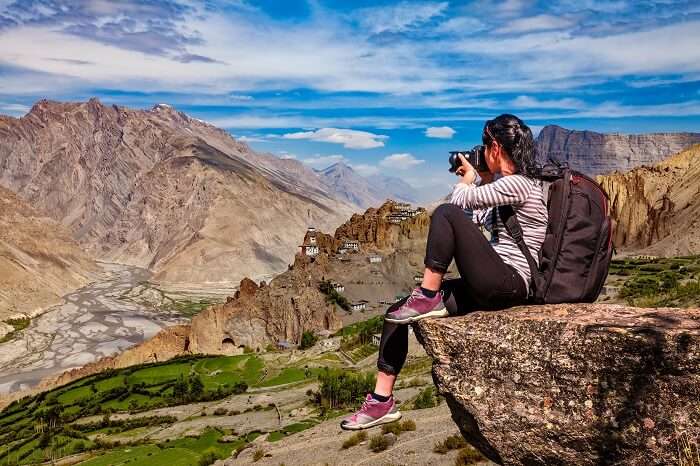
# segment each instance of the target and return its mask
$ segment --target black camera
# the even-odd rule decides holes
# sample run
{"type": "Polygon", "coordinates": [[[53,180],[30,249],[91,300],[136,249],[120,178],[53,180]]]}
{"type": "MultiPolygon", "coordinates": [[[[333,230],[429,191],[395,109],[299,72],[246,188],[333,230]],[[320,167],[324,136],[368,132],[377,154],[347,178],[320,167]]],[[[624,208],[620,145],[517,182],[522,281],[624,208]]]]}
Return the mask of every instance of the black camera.
{"type": "Polygon", "coordinates": [[[482,172],[489,171],[489,169],[485,157],[485,145],[478,145],[470,150],[464,151],[450,151],[449,163],[450,165],[449,172],[454,173],[463,164],[458,156],[460,154],[465,157],[468,161],[477,171],[482,172]]]}

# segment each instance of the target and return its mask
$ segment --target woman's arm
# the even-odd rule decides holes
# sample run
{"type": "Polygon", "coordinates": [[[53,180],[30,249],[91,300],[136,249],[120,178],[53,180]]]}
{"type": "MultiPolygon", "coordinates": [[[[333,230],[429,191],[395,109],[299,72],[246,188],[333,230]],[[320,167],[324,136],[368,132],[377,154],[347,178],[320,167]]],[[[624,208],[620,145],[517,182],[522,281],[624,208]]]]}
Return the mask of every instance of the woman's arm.
{"type": "Polygon", "coordinates": [[[451,197],[450,203],[458,205],[463,208],[474,209],[483,209],[503,205],[517,205],[525,202],[532,188],[532,184],[529,183],[525,177],[518,175],[509,175],[501,178],[491,183],[479,186],[468,183],[459,183],[455,185],[451,197]]]}

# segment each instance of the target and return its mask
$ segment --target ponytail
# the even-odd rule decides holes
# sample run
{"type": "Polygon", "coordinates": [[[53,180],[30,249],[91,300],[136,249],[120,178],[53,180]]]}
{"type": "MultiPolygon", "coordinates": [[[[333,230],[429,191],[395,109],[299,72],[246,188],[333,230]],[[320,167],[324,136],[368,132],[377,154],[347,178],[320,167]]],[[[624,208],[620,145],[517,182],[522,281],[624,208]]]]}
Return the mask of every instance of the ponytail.
{"type": "Polygon", "coordinates": [[[482,136],[483,144],[488,145],[495,140],[504,148],[513,161],[519,173],[532,178],[537,177],[536,160],[536,152],[534,140],[531,130],[524,122],[514,115],[508,114],[502,114],[496,118],[486,122],[482,136]]]}

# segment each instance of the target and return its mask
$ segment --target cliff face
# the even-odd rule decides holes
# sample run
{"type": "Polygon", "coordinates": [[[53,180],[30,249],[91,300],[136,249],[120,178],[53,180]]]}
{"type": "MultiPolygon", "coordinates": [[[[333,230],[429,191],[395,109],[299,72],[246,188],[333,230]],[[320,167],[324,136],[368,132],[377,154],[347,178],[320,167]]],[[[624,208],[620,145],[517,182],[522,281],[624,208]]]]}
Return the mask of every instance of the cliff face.
{"type": "Polygon", "coordinates": [[[498,312],[478,312],[462,317],[423,320],[417,327],[417,334],[434,361],[433,378],[441,393],[445,396],[455,421],[465,438],[492,460],[502,464],[515,465],[679,464],[684,445],[700,441],[700,413],[697,402],[700,391],[700,309],[641,309],[615,305],[563,304],[544,306],[518,307],[498,312]]]}
{"type": "Polygon", "coordinates": [[[163,105],[144,111],[104,105],[94,99],[86,103],[39,102],[23,118],[0,117],[0,184],[15,192],[40,211],[65,225],[80,244],[101,258],[150,268],[160,282],[183,283],[219,282],[224,286],[235,284],[245,275],[257,276],[284,270],[296,250],[297,241],[310,223],[325,229],[335,227],[353,211],[352,207],[335,199],[332,194],[317,186],[318,176],[298,162],[280,160],[272,156],[256,153],[221,130],[163,105]]]}
{"type": "Polygon", "coordinates": [[[303,331],[338,330],[342,327],[341,319],[337,316],[333,305],[326,303],[325,296],[318,289],[318,279],[309,271],[297,265],[293,270],[273,280],[268,284],[259,287],[252,281],[244,279],[235,297],[224,304],[212,306],[193,318],[191,326],[189,351],[193,353],[214,354],[241,354],[245,347],[262,350],[268,345],[276,345],[280,341],[286,341],[292,344],[299,344],[303,331]]]}
{"type": "Polygon", "coordinates": [[[96,271],[95,264],[86,253],[82,251],[63,225],[41,214],[11,192],[0,186],[0,321],[23,314],[31,315],[47,307],[61,302],[62,296],[86,284],[92,272],[96,271]]]}
{"type": "Polygon", "coordinates": [[[700,144],[665,160],[653,166],[637,168],[626,173],[614,173],[596,178],[610,197],[611,205],[611,214],[617,223],[614,235],[614,244],[618,247],[660,256],[696,254],[700,252],[700,203],[698,197],[700,186],[697,179],[700,175],[700,144]]]}
{"type": "Polygon", "coordinates": [[[591,176],[616,171],[626,171],[642,165],[654,164],[695,144],[700,143],[700,133],[660,133],[635,135],[605,134],[588,131],[580,131],[568,130],[552,124],[542,129],[536,140],[536,144],[541,161],[545,161],[550,157],[556,160],[568,162],[571,167],[591,176]]]}

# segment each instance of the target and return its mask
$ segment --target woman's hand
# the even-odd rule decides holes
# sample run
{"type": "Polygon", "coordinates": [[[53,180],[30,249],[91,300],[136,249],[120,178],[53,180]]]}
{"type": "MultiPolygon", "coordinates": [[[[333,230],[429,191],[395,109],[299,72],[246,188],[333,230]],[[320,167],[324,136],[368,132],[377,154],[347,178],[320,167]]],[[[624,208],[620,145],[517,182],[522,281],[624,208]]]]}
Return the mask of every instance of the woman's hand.
{"type": "Polygon", "coordinates": [[[457,153],[458,156],[461,162],[461,166],[456,169],[456,174],[461,177],[460,183],[473,184],[476,179],[477,173],[475,169],[461,153],[457,153]]]}

